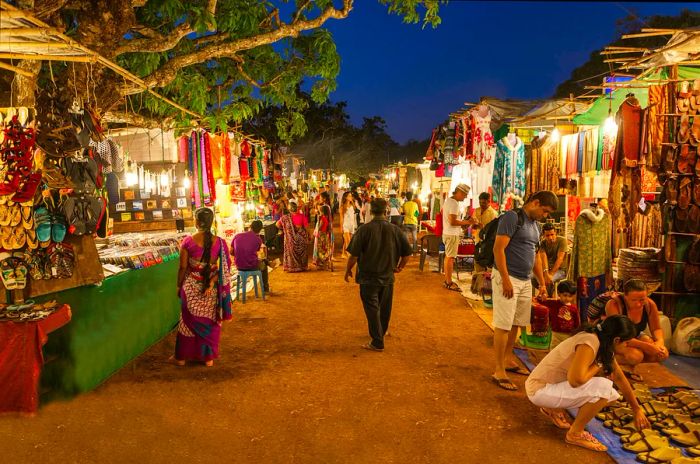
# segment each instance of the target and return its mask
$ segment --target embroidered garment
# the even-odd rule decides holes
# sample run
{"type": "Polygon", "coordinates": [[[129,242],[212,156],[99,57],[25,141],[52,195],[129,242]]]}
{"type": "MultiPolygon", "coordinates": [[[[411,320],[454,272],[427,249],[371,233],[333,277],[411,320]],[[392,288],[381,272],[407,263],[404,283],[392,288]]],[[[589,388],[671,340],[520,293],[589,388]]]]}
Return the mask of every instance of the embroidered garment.
{"type": "Polygon", "coordinates": [[[525,193],[525,155],[524,144],[520,138],[515,137],[515,145],[511,144],[507,136],[496,142],[496,152],[493,170],[492,182],[493,194],[493,201],[504,205],[510,194],[520,197],[523,197],[525,193]]]}
{"type": "Polygon", "coordinates": [[[671,112],[669,103],[672,97],[673,89],[671,84],[657,86],[650,86],[648,89],[649,100],[645,115],[646,117],[647,136],[644,141],[643,153],[646,162],[647,168],[655,172],[661,167],[661,151],[662,147],[661,143],[669,139],[669,125],[674,119],[661,116],[671,112]]]}
{"type": "Polygon", "coordinates": [[[581,277],[593,277],[608,273],[611,269],[611,218],[601,208],[594,212],[589,209],[583,209],[576,220],[574,231],[574,238],[568,274],[569,279],[575,280],[581,277]]]}
{"type": "Polygon", "coordinates": [[[490,126],[491,120],[491,111],[487,105],[479,105],[470,111],[473,122],[473,137],[472,141],[473,153],[473,159],[477,166],[490,163],[495,156],[496,146],[490,126]]]}

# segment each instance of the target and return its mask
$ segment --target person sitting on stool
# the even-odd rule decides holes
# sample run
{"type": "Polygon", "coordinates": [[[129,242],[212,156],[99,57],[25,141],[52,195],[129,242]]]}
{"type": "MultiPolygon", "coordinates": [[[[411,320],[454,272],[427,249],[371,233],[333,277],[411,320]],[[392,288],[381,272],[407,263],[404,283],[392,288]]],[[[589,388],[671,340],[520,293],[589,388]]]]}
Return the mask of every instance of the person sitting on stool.
{"type": "Polygon", "coordinates": [[[263,224],[260,220],[256,220],[251,223],[249,231],[236,234],[233,239],[231,245],[231,254],[234,258],[236,269],[244,271],[251,271],[260,270],[262,274],[262,282],[265,293],[270,293],[268,277],[268,262],[266,254],[266,248],[262,241],[259,234],[263,228],[263,224]],[[262,259],[257,256],[260,250],[263,255],[262,259]]]}

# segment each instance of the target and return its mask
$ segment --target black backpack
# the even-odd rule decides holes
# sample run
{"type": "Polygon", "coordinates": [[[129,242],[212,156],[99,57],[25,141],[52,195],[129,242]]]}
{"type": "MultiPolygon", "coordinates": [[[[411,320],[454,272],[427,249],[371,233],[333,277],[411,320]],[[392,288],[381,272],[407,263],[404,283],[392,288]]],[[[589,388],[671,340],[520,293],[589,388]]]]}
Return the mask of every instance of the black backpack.
{"type": "MultiPolygon", "coordinates": [[[[481,267],[490,268],[494,266],[494,255],[493,251],[499,223],[505,212],[489,223],[479,231],[480,242],[475,245],[475,260],[481,267]]],[[[518,217],[516,230],[510,240],[512,240],[522,227],[525,221],[525,214],[522,209],[514,209],[518,217]]]]}

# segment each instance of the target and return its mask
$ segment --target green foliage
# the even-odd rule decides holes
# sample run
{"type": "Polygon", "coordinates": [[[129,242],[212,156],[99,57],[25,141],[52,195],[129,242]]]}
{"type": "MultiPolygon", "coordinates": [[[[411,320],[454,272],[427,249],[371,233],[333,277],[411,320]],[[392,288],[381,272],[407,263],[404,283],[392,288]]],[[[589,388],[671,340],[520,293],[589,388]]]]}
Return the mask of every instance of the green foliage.
{"type": "MultiPolygon", "coordinates": [[[[125,35],[121,37],[110,28],[110,36],[99,37],[101,30],[81,23],[81,19],[105,17],[105,9],[114,17],[129,17],[123,10],[131,8],[118,2],[94,2],[87,0],[75,0],[59,12],[67,24],[75,24],[75,36],[91,37],[88,43],[99,43],[107,50],[115,50],[136,39],[142,48],[135,52],[126,52],[114,57],[119,64],[145,80],[159,75],[157,91],[185,107],[204,116],[204,123],[214,129],[223,129],[255,117],[263,107],[267,109],[265,130],[274,132],[275,139],[288,143],[304,136],[312,125],[305,118],[310,109],[320,109],[336,88],[336,79],[340,71],[340,59],[332,34],[322,26],[287,35],[272,44],[257,39],[294,23],[315,18],[328,9],[341,7],[341,0],[217,0],[214,15],[209,10],[210,0],[148,0],[134,9],[135,23],[115,26],[117,31],[123,30],[125,35]],[[147,45],[149,41],[159,46],[175,31],[180,33],[185,25],[192,31],[166,52],[152,52],[147,45]],[[207,47],[228,47],[231,51],[216,57],[200,52],[207,47]],[[198,53],[196,58],[174,69],[168,69],[174,61],[186,59],[198,53]],[[302,84],[309,89],[308,95],[298,92],[302,84]]],[[[440,23],[439,8],[446,0],[375,0],[386,6],[388,13],[401,16],[406,23],[421,23],[435,27],[440,23]]],[[[174,119],[177,125],[190,124],[189,116],[148,94],[138,98],[138,110],[146,116],[174,119]]],[[[109,87],[112,91],[123,83],[120,77],[109,87]]],[[[376,128],[380,133],[384,129],[379,123],[376,128]]],[[[340,110],[333,104],[326,109],[340,110]]]]}

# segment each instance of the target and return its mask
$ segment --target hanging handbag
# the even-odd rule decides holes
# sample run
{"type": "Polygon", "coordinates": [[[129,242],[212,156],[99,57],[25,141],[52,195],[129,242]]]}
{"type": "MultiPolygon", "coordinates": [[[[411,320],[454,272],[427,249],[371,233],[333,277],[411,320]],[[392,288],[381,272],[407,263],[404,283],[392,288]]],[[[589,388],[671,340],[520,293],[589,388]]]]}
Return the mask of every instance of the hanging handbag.
{"type": "Polygon", "coordinates": [[[427,149],[425,157],[425,160],[430,161],[434,159],[435,155],[434,150],[434,146],[436,134],[436,129],[433,129],[428,149],[427,149]]]}

